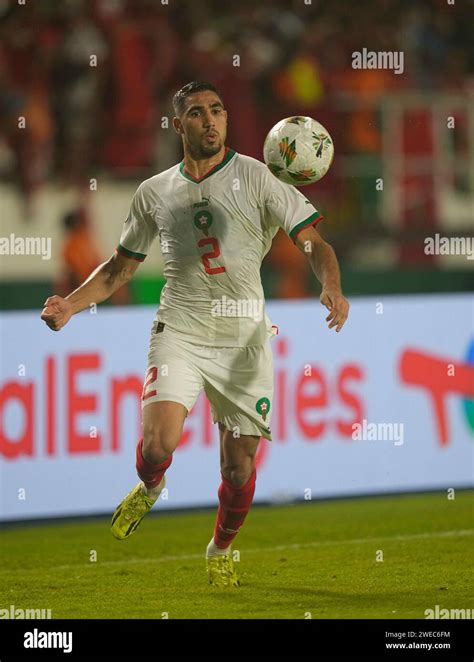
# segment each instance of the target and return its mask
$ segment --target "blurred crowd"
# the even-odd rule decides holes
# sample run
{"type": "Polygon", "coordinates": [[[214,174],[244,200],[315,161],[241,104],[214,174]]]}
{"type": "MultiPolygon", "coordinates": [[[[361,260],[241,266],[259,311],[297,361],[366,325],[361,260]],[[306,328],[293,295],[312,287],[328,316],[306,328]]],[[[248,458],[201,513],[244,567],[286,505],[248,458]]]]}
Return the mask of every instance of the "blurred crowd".
{"type": "MultiPolygon", "coordinates": [[[[241,152],[261,159],[263,140],[269,129],[281,118],[293,114],[313,115],[337,137],[337,154],[378,155],[382,137],[376,106],[387,92],[408,89],[423,91],[462,91],[473,74],[474,56],[468,3],[449,4],[438,0],[311,0],[108,0],[32,0],[20,5],[16,0],[0,0],[0,176],[17,184],[26,203],[44,183],[53,180],[86,188],[89,178],[105,174],[114,178],[142,179],[181,160],[181,146],[171,126],[173,92],[193,79],[211,80],[220,89],[229,112],[228,144],[241,152]],[[386,70],[352,69],[352,53],[364,49],[379,51],[403,51],[406,59],[403,76],[386,70]],[[347,113],[338,112],[347,98],[356,98],[359,104],[347,113]]],[[[273,255],[286,263],[288,292],[305,297],[307,287],[301,278],[302,257],[277,247],[273,255]]],[[[319,185],[318,194],[331,184],[333,199],[338,197],[337,184],[328,176],[319,185]]],[[[351,218],[350,194],[344,190],[344,217],[351,218]]],[[[361,179],[352,197],[366,200],[361,179]]]]}
{"type": "MultiPolygon", "coordinates": [[[[290,0],[123,0],[45,0],[20,5],[14,0],[0,0],[0,173],[16,179],[27,194],[53,175],[77,182],[102,169],[116,176],[135,177],[180,160],[179,143],[161,118],[172,116],[171,97],[180,86],[193,79],[209,79],[220,87],[231,118],[228,142],[242,152],[260,158],[263,139],[272,124],[289,113],[316,115],[323,124],[341,93],[355,91],[358,95],[373,98],[399,86],[419,89],[462,88],[474,62],[468,50],[470,22],[462,7],[428,0],[408,3],[402,0],[338,0],[334,2],[290,0]],[[404,50],[407,61],[401,77],[384,70],[352,70],[351,53],[364,47],[374,50],[404,50]],[[23,131],[18,129],[18,117],[28,118],[23,131]]],[[[348,131],[338,131],[338,149],[377,151],[380,138],[377,126],[363,118],[348,131]]]]}

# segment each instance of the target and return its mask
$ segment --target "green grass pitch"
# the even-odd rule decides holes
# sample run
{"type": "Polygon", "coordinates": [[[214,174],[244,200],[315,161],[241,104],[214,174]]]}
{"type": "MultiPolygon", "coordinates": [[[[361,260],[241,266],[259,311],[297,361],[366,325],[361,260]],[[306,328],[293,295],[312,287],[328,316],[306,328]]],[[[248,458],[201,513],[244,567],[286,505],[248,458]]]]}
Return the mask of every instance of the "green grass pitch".
{"type": "Polygon", "coordinates": [[[159,506],[146,517],[130,540],[118,542],[109,533],[110,518],[9,527],[2,533],[0,577],[0,608],[52,609],[52,618],[158,618],[424,618],[426,608],[466,609],[472,607],[469,570],[473,555],[473,491],[458,491],[450,501],[446,491],[437,493],[309,502],[282,506],[254,507],[233,546],[241,555],[237,565],[242,583],[241,588],[217,589],[207,583],[203,554],[212,533],[215,511],[205,510],[183,513],[159,513],[159,506]]]}

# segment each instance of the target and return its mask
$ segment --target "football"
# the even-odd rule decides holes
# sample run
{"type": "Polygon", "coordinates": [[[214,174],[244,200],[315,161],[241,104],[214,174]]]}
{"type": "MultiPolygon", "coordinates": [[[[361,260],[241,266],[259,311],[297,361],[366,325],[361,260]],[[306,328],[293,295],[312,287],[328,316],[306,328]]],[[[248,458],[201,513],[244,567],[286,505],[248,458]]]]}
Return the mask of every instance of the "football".
{"type": "Polygon", "coordinates": [[[332,163],[334,155],[334,148],[332,139],[325,127],[311,117],[294,116],[283,119],[272,128],[265,139],[263,151],[264,161],[274,176],[283,182],[297,186],[305,186],[319,181],[328,171],[332,163]]]}

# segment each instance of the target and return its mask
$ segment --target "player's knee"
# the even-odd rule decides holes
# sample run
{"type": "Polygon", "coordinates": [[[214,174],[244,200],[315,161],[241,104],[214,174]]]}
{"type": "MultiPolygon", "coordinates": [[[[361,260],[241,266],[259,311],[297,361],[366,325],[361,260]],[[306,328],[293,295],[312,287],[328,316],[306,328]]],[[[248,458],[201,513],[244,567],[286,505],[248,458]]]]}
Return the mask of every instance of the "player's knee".
{"type": "Polygon", "coordinates": [[[143,438],[142,455],[146,461],[152,464],[160,464],[163,462],[174,452],[176,445],[172,439],[163,434],[158,430],[152,428],[150,429],[144,429],[143,438]]]}
{"type": "Polygon", "coordinates": [[[221,469],[223,475],[225,479],[229,482],[235,487],[241,487],[245,485],[249,480],[253,470],[253,468],[247,461],[245,464],[232,466],[224,465],[221,469]]]}

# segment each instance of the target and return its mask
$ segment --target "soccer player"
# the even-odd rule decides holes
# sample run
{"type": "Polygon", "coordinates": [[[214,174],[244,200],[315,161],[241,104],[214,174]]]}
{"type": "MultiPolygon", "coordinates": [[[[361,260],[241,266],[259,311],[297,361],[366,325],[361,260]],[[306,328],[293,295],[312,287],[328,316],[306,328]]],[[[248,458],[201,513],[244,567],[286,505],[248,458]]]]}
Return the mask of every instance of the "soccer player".
{"type": "Polygon", "coordinates": [[[165,477],[182,434],[185,419],[203,388],[210,402],[214,423],[218,423],[220,438],[220,461],[222,481],[218,490],[219,502],[214,532],[206,551],[206,565],[210,583],[219,586],[239,586],[239,581],[232,561],[231,544],[243,524],[252,502],[256,479],[255,456],[261,436],[271,441],[273,381],[272,355],[269,342],[275,330],[264,310],[264,295],[260,277],[260,266],[280,226],[307,257],[322,286],[320,301],[329,311],[326,322],[339,333],[347,318],[349,306],[341,291],[339,269],[334,250],[322,239],[315,227],[323,217],[298,189],[280,182],[262,163],[226,147],[227,113],[220,93],[211,83],[194,81],[175,93],[173,127],[183,140],[184,161],[142,182],[134,195],[115,254],[95,270],[82,285],[64,299],[55,295],[47,299],[41,317],[53,331],[61,329],[74,314],[106,299],[131,278],[157,236],[161,243],[166,281],[152,329],[142,400],[143,435],[136,448],[136,468],[140,481],[117,507],[112,519],[112,533],[119,541],[128,538],[136,529],[165,486],[165,477]]]}

